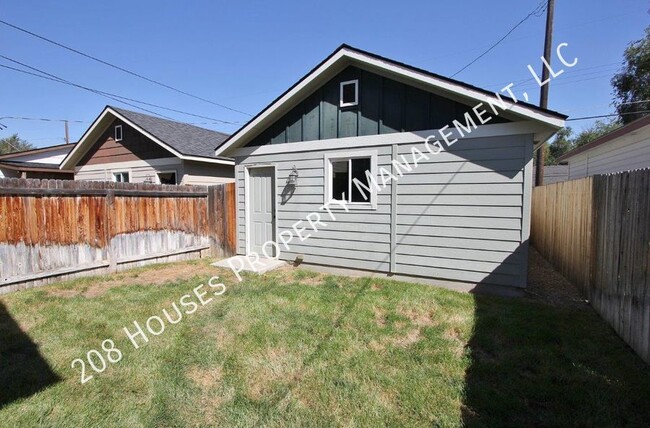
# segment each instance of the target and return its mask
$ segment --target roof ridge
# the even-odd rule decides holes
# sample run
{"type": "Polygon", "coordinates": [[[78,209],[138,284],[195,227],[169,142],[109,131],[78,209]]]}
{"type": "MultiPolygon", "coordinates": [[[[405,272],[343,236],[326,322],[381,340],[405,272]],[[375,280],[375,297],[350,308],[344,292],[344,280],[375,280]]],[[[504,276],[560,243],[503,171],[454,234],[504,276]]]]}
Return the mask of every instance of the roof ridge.
{"type": "Polygon", "coordinates": [[[228,137],[230,134],[195,125],[190,123],[180,121],[172,119],[169,119],[153,115],[126,109],[118,107],[111,105],[107,105],[106,107],[113,109],[119,112],[125,112],[139,115],[148,117],[157,120],[178,124],[195,128],[219,134],[228,137]]]}

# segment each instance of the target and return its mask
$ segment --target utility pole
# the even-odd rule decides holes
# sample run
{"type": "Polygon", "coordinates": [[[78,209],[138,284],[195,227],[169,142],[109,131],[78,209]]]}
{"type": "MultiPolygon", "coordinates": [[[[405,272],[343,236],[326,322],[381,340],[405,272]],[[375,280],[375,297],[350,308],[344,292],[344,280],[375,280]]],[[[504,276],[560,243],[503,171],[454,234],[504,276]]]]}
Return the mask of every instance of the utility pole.
{"type": "Polygon", "coordinates": [[[64,120],[65,134],[65,144],[69,144],[69,133],[68,120],[64,120]]]}
{"type": "MultiPolygon", "coordinates": [[[[553,21],[555,0],[548,0],[547,7],[546,27],[544,49],[544,58],[549,67],[551,63],[552,34],[553,30],[553,21]]],[[[548,108],[548,96],[550,80],[548,83],[547,81],[549,77],[549,69],[543,62],[542,71],[542,82],[546,82],[540,89],[540,107],[544,108],[548,108]]],[[[539,186],[543,185],[544,171],[544,144],[537,150],[536,164],[535,186],[539,186]]]]}

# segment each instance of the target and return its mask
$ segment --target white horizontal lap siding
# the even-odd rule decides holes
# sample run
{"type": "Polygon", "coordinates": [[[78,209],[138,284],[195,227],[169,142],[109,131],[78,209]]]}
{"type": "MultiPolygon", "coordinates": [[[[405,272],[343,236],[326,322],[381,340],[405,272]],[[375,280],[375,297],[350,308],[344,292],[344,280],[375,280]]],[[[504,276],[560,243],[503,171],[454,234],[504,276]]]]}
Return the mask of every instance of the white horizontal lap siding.
{"type": "Polygon", "coordinates": [[[581,178],[598,174],[604,174],[625,171],[650,167],[650,125],[636,131],[622,136],[579,154],[569,160],[570,176],[571,179],[581,178]]]}
{"type": "Polygon", "coordinates": [[[113,173],[118,172],[128,172],[131,183],[141,183],[150,180],[156,180],[156,175],[157,171],[169,171],[176,170],[179,176],[182,172],[182,166],[181,161],[177,158],[164,158],[145,161],[130,161],[100,164],[88,165],[81,167],[75,168],[75,180],[102,181],[113,181],[113,173]]]}
{"type": "MultiPolygon", "coordinates": [[[[437,155],[433,155],[398,178],[395,233],[396,251],[394,257],[396,272],[452,280],[522,286],[522,272],[527,266],[526,251],[522,249],[526,213],[524,188],[531,185],[525,166],[532,155],[532,135],[519,135],[463,140],[437,155]]],[[[391,186],[378,193],[376,210],[335,211],[336,220],[332,222],[326,212],[319,210],[323,203],[326,186],[323,167],[325,150],[293,153],[263,154],[237,158],[239,253],[245,253],[245,211],[244,166],[257,164],[272,165],[276,168],[277,225],[279,232],[290,230],[295,222],[303,219],[302,227],[307,227],[306,216],[312,212],[320,212],[322,221],[328,225],[315,232],[309,229],[302,233],[312,235],[302,243],[294,238],[289,251],[283,250],[282,259],[291,260],[302,254],[305,262],[389,272],[391,264],[391,186]],[[282,205],[281,194],[287,178],[295,165],[298,172],[298,184],[292,197],[282,205]]],[[[356,148],[352,150],[376,150],[378,166],[391,170],[392,145],[356,148]]],[[[427,154],[426,146],[419,144],[400,144],[397,149],[410,163],[412,146],[427,154]]],[[[329,156],[349,150],[327,150],[329,156]]]]}
{"type": "MultiPolygon", "coordinates": [[[[291,230],[296,221],[303,221],[298,227],[308,227],[303,235],[312,235],[302,243],[297,237],[292,240],[289,251],[282,247],[281,259],[294,260],[298,255],[302,255],[305,262],[388,272],[390,257],[390,186],[377,194],[377,209],[362,209],[350,207],[348,212],[333,205],[334,221],[325,210],[319,210],[324,202],[325,183],[324,170],[325,154],[343,153],[360,150],[345,150],[311,151],[307,152],[255,155],[235,159],[238,165],[236,170],[238,202],[238,252],[244,254],[246,250],[244,167],[250,165],[273,165],[276,169],[277,227],[278,233],[291,230]],[[283,204],[281,195],[288,177],[295,165],[298,172],[298,183],[292,196],[283,204]],[[316,232],[309,227],[306,216],[314,212],[320,213],[322,223],[328,224],[316,232]]],[[[391,146],[378,146],[362,150],[377,152],[377,166],[390,170],[390,164],[392,157],[391,146]]]]}
{"type": "MultiPolygon", "coordinates": [[[[527,213],[523,212],[525,164],[532,153],[532,140],[529,135],[461,140],[448,149],[421,162],[417,168],[400,179],[397,190],[396,241],[396,273],[417,275],[451,280],[522,286],[521,274],[527,265],[526,252],[522,247],[522,224],[527,213]]],[[[411,145],[400,145],[397,152],[409,159],[411,150],[411,145]]],[[[428,154],[424,145],[418,145],[418,149],[428,154]]]]}

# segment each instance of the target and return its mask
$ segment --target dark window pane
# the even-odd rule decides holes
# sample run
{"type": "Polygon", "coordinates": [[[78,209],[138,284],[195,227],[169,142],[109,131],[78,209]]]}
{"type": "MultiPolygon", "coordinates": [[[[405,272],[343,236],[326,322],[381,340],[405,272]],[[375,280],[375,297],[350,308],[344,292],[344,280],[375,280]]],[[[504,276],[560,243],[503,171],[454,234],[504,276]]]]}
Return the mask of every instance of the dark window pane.
{"type": "Polygon", "coordinates": [[[354,181],[355,178],[368,187],[370,187],[366,172],[366,171],[370,172],[371,165],[370,162],[370,158],[361,158],[357,159],[352,159],[352,181],[351,202],[370,202],[370,195],[368,191],[363,188],[363,195],[354,181]]]}
{"type": "Polygon", "coordinates": [[[351,84],[347,84],[343,85],[343,101],[342,101],[344,104],[357,102],[356,97],[356,84],[354,83],[349,83],[351,84]]]}
{"type": "Polygon", "coordinates": [[[348,185],[349,179],[348,164],[348,160],[344,161],[338,161],[332,162],[332,181],[331,185],[332,191],[332,199],[337,200],[347,200],[348,194],[348,185]]]}
{"type": "Polygon", "coordinates": [[[161,185],[162,184],[173,185],[177,184],[176,179],[176,173],[174,172],[165,172],[163,173],[158,173],[158,177],[161,185]]]}

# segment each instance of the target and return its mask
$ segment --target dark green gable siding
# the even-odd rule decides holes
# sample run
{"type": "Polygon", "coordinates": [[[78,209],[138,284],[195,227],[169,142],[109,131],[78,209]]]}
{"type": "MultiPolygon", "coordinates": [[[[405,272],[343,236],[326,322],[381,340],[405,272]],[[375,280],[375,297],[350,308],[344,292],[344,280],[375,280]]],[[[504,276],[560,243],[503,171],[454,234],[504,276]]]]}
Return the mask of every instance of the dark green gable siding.
{"type": "MultiPolygon", "coordinates": [[[[348,67],[320,88],[301,103],[250,142],[248,146],[305,141],[434,129],[439,129],[457,119],[464,123],[464,116],[473,106],[465,105],[422,90],[355,67],[348,67]],[[359,104],[353,107],[339,108],[339,82],[359,79],[359,104]]],[[[494,117],[491,124],[508,121],[500,117],[494,117]]]]}

